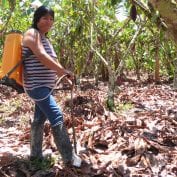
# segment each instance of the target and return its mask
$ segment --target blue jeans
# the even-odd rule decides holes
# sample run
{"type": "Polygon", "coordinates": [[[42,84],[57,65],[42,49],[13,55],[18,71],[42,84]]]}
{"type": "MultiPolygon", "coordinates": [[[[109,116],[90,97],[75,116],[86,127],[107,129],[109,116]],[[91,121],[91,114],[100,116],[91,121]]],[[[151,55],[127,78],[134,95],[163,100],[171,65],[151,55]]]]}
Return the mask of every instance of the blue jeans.
{"type": "Polygon", "coordinates": [[[36,88],[32,90],[28,90],[26,91],[31,98],[34,99],[35,103],[34,121],[40,122],[43,123],[48,119],[52,127],[54,127],[58,125],[63,123],[63,116],[62,112],[60,108],[57,104],[52,94],[48,94],[51,92],[51,89],[47,87],[39,87],[41,88],[36,88]],[[48,95],[48,97],[46,98],[45,97],[48,95]],[[44,98],[46,99],[42,100],[43,98],[44,98]],[[39,101],[38,101],[40,98],[41,100],[39,101]]]}

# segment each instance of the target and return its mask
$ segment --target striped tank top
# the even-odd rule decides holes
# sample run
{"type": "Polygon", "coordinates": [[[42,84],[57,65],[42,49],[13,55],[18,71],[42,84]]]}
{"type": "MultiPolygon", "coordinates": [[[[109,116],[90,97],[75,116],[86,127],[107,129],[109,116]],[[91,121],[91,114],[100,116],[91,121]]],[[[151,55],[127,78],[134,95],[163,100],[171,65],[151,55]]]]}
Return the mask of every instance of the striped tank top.
{"type": "MultiPolygon", "coordinates": [[[[31,90],[35,88],[42,87],[46,87],[53,88],[55,84],[56,78],[56,72],[48,68],[40,62],[30,49],[28,47],[22,46],[22,55],[24,59],[24,63],[23,80],[23,86],[24,86],[26,90],[31,90]]],[[[43,36],[41,36],[41,41],[43,45],[46,52],[55,60],[56,60],[57,56],[53,48],[53,47],[47,38],[43,36]]]]}

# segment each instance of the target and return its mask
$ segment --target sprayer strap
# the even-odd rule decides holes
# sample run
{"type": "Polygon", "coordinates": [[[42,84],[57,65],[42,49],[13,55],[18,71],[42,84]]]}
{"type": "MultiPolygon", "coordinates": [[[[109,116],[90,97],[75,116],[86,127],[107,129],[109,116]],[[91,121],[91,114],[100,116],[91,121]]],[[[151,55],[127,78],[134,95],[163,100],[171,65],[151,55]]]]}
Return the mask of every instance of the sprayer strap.
{"type": "Polygon", "coordinates": [[[5,76],[5,77],[9,77],[16,69],[18,66],[19,66],[23,63],[23,59],[22,59],[8,72],[5,76]]]}

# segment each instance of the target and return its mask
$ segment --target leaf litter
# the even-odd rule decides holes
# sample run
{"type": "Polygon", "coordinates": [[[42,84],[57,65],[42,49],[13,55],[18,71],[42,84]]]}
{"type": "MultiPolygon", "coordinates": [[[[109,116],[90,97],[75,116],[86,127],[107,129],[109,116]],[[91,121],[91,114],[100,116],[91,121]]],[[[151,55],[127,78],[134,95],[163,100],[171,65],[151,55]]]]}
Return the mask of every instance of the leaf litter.
{"type": "Polygon", "coordinates": [[[24,94],[19,95],[14,91],[4,86],[0,86],[0,146],[0,176],[5,177],[17,176],[18,177],[53,177],[51,176],[62,177],[142,177],[157,176],[166,177],[177,177],[177,104],[176,100],[177,96],[177,92],[168,85],[164,84],[158,85],[152,83],[150,84],[126,83],[121,85],[118,93],[115,93],[116,106],[117,108],[115,112],[108,111],[106,107],[107,86],[102,83],[95,87],[91,82],[82,82],[81,87],[74,90],[73,103],[73,110],[71,113],[71,106],[70,91],[59,89],[55,91],[55,97],[63,110],[65,121],[71,139],[73,142],[72,125],[72,121],[71,116],[73,116],[77,143],[77,153],[81,156],[85,163],[80,169],[74,168],[64,167],[61,160],[58,161],[58,153],[52,137],[50,125],[47,121],[45,125],[43,149],[44,154],[48,154],[48,161],[44,162],[38,166],[33,164],[28,160],[30,144],[30,126],[33,115],[33,102],[24,94]]]}

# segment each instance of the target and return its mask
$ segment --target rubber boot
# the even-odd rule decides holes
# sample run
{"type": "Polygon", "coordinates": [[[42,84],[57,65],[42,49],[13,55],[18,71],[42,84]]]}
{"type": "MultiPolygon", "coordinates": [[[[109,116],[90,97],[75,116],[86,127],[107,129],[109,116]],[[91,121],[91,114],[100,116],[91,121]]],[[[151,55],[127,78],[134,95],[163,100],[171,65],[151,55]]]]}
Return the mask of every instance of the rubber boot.
{"type": "Polygon", "coordinates": [[[60,153],[65,164],[68,165],[72,165],[78,167],[80,167],[81,163],[81,161],[80,157],[79,157],[74,153],[69,137],[68,133],[64,125],[63,124],[59,124],[61,125],[58,125],[54,127],[52,127],[53,137],[54,135],[54,140],[58,150],[60,153]]]}
{"type": "Polygon", "coordinates": [[[43,159],[42,150],[43,137],[44,123],[34,121],[31,126],[31,136],[30,151],[30,160],[41,160],[43,159]]]}

